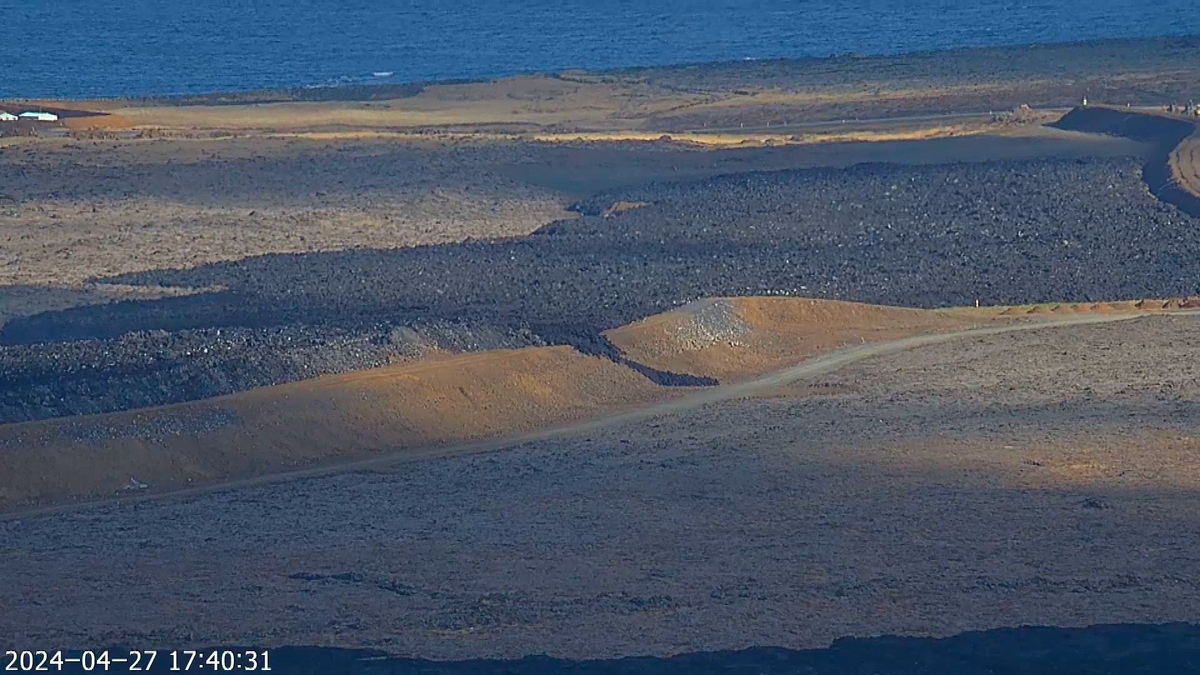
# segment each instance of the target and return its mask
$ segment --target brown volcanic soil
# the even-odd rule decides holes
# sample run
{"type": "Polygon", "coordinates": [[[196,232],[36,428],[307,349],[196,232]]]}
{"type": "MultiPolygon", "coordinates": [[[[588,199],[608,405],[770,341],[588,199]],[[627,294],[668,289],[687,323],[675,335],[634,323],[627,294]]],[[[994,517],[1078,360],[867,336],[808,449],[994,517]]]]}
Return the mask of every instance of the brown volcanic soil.
{"type": "Polygon", "coordinates": [[[836,637],[888,634],[940,636],[1004,626],[1200,620],[1200,560],[1193,543],[1200,510],[1200,398],[1196,318],[1158,317],[1123,323],[987,336],[881,357],[821,376],[796,394],[741,399],[490,454],[402,465],[391,472],[349,474],[200,496],[5,521],[0,552],[0,632],[18,643],[67,645],[296,644],[367,646],[431,658],[512,657],[535,653],[579,657],[661,654],[751,646],[820,647],[836,637]]]}
{"type": "Polygon", "coordinates": [[[727,94],[721,100],[684,107],[653,119],[658,128],[676,125],[688,128],[761,124],[786,120],[878,118],[935,113],[1011,110],[1022,103],[1036,107],[1071,107],[1086,95],[1093,101],[1122,105],[1182,103],[1194,96],[1200,85],[1196,68],[1200,38],[1188,37],[986,48],[974,48],[861,58],[848,55],[825,59],[777,59],[680,67],[638,68],[613,74],[666,88],[727,94]]]}
{"type": "Polygon", "coordinates": [[[121,113],[135,124],[153,127],[256,130],[434,129],[482,132],[656,131],[663,133],[726,127],[730,128],[934,114],[1006,111],[1022,104],[1062,108],[1075,105],[1086,95],[1098,103],[1155,105],[1186,101],[1200,86],[1200,37],[1176,37],[939,51],[888,56],[780,59],[641,68],[595,73],[575,71],[543,75],[525,75],[486,82],[315,89],[88,103],[121,113]]]}
{"type": "Polygon", "coordinates": [[[476,353],[316,379],[183,405],[0,427],[0,509],[119,494],[133,476],[154,486],[156,492],[272,473],[403,449],[419,450],[450,442],[522,431],[672,394],[632,371],[601,358],[585,356],[567,346],[476,353]]]}
{"type": "Polygon", "coordinates": [[[1147,191],[1137,160],[1055,159],[908,167],[871,164],[844,169],[746,173],[698,182],[662,183],[595,195],[578,203],[584,218],[550,224],[531,237],[405,249],[267,256],[187,270],[129,275],[106,279],[111,283],[225,290],[158,301],[133,301],[103,308],[78,308],[11,320],[2,328],[0,355],[9,383],[0,392],[4,420],[17,421],[118,410],[193,400],[335,372],[378,366],[421,347],[404,336],[413,332],[453,351],[568,343],[592,355],[612,354],[599,333],[703,297],[738,295],[811,295],[877,303],[943,306],[1061,300],[1077,302],[1197,293],[1191,252],[1193,221],[1147,191]],[[607,219],[602,215],[618,201],[652,203],[607,219]]]}
{"type": "MultiPolygon", "coordinates": [[[[1157,151],[1155,144],[1052,129],[1026,128],[972,137],[916,142],[842,143],[812,146],[703,151],[662,143],[564,145],[508,142],[446,144],[437,140],[404,142],[264,138],[80,143],[36,142],[4,147],[0,160],[8,172],[0,206],[0,325],[36,313],[113,300],[218,290],[234,280],[223,276],[162,284],[82,283],[89,278],[133,271],[191,267],[266,253],[309,253],[356,247],[383,248],[525,234],[564,211],[570,202],[585,196],[581,210],[612,215],[614,203],[647,203],[651,205],[604,221],[601,230],[621,235],[626,218],[666,231],[695,220],[696,202],[658,204],[688,191],[688,181],[757,170],[822,166],[841,167],[879,159],[901,164],[1129,155],[1141,157],[1157,151]],[[641,192],[639,199],[623,199],[621,190],[641,192]]],[[[1081,211],[1060,212],[1061,198],[1030,209],[1031,197],[1015,203],[1004,196],[1011,182],[992,170],[984,173],[970,205],[933,193],[899,212],[870,214],[868,229],[929,220],[931,212],[978,215],[980,208],[1005,211],[1004,219],[1038,219],[1038,210],[1048,210],[1057,224],[1081,211]]],[[[811,187],[799,176],[755,195],[729,179],[713,181],[727,193],[714,201],[702,196],[705,211],[722,210],[719,226],[733,230],[720,244],[765,226],[778,230],[779,219],[796,220],[790,196],[811,187]]],[[[644,269],[640,274],[651,288],[631,292],[635,297],[656,297],[649,311],[625,312],[603,328],[622,324],[698,296],[774,291],[762,281],[794,276],[797,270],[763,269],[761,278],[725,279],[708,287],[671,292],[644,269]]],[[[378,349],[342,362],[337,357],[296,369],[268,367],[268,376],[250,378],[249,387],[387,362],[378,349]]],[[[445,283],[435,292],[456,294],[465,286],[422,264],[370,285],[380,291],[424,284],[434,276],[445,283]]],[[[15,420],[114,409],[113,405],[65,404],[60,392],[48,394],[15,420]]],[[[546,260],[529,260],[519,245],[472,278],[495,278],[508,266],[527,272],[548,266],[546,260]]],[[[1063,191],[1087,191],[1071,173],[1042,162],[1048,178],[1028,178],[1019,189],[1041,194],[1047,180],[1063,191]]],[[[809,238],[839,213],[825,213],[808,225],[796,222],[782,232],[784,240],[809,238]]],[[[555,285],[558,263],[504,287],[555,285]]],[[[1122,222],[1137,218],[1123,213],[1138,194],[1102,209],[1122,222]]],[[[886,297],[849,295],[850,299],[904,303],[915,301],[910,293],[886,297]]],[[[971,302],[980,295],[959,284],[938,284],[959,291],[951,303],[971,302]]],[[[1189,292],[1190,288],[1150,286],[1136,289],[1136,295],[1189,292]]],[[[619,272],[595,282],[620,281],[627,255],[603,262],[619,272]]],[[[187,396],[171,395],[119,404],[123,407],[178,401],[187,396]]],[[[218,383],[199,392],[207,397],[246,387],[218,383]]],[[[539,258],[560,255],[552,239],[540,239],[539,258]]],[[[337,276],[358,280],[354,261],[347,259],[337,276]]],[[[608,247],[588,244],[579,253],[595,257],[608,247]]],[[[411,297],[410,307],[428,306],[435,296],[411,297]]],[[[840,185],[866,173],[890,171],[851,169],[840,185]]],[[[280,281],[292,293],[312,279],[280,281]]],[[[1050,296],[1073,297],[1087,289],[1067,288],[1050,296]]],[[[253,287],[272,286],[271,274],[259,275],[253,287]]],[[[431,260],[449,251],[426,250],[419,258],[431,260]]],[[[188,352],[190,347],[177,340],[167,351],[188,352]]],[[[853,188],[866,194],[895,183],[853,188]]],[[[482,348],[526,344],[493,340],[482,348]]],[[[991,301],[1029,300],[1027,292],[991,301]]],[[[524,311],[510,320],[532,320],[534,313],[524,311]]],[[[1027,174],[1024,167],[1009,163],[1013,175],[1027,174]]],[[[389,269],[400,270],[404,256],[396,256],[389,269]]],[[[829,256],[820,256],[812,271],[828,264],[829,256]]],[[[104,400],[104,392],[90,391],[88,400],[104,400]]],[[[821,202],[830,190],[812,190],[821,202]]],[[[643,224],[626,235],[650,232],[643,224]]],[[[294,297],[271,307],[296,305],[294,297]]],[[[997,254],[986,249],[967,258],[997,254]]],[[[573,288],[582,275],[569,274],[573,288]]]]}
{"type": "Polygon", "coordinates": [[[1183,141],[1172,151],[1169,159],[1172,175],[1181,187],[1200,200],[1200,130],[1183,141]]]}
{"type": "Polygon", "coordinates": [[[245,138],[186,140],[64,142],[45,140],[0,147],[0,169],[6,176],[0,191],[0,322],[4,321],[3,285],[75,285],[89,278],[143,270],[193,266],[273,252],[306,252],[361,247],[385,248],[528,234],[549,221],[568,216],[566,206],[595,192],[665,180],[684,181],[744,171],[849,165],[870,160],[911,164],[1044,157],[1122,156],[1146,153],[1146,146],[1118,139],[1041,129],[1013,129],[994,135],[915,142],[839,143],[817,146],[705,150],[655,143],[544,144],[540,143],[245,138]]]}
{"type": "MultiPolygon", "coordinates": [[[[0,511],[81,499],[120,495],[131,477],[151,484],[155,493],[407,450],[414,453],[456,442],[515,433],[682,395],[686,389],[658,385],[628,367],[566,347],[545,347],[451,355],[434,351],[418,361],[287,384],[187,404],[0,426],[0,511]]],[[[610,332],[608,337],[630,357],[665,371],[683,365],[703,375],[736,380],[794,363],[835,347],[1019,319],[1021,312],[999,317],[999,310],[928,311],[801,299],[727,299],[708,300],[610,332]]]]}
{"type": "MultiPolygon", "coordinates": [[[[819,646],[838,636],[888,633],[938,635],[1002,625],[1198,619],[1200,558],[1191,553],[1196,515],[1195,319],[1179,317],[966,340],[857,364],[842,371],[677,413],[528,442],[507,453],[421,462],[342,475],[0,522],[0,634],[35,644],[311,643],[374,647],[432,657],[662,653],[756,645],[819,646]]],[[[0,147],[8,173],[0,210],[10,302],[0,318],[119,297],[125,286],[79,283],[97,274],[188,267],[260,253],[395,246],[527,233],[578,197],[609,189],[598,215],[618,201],[657,202],[617,217],[558,224],[553,236],[637,238],[655,218],[708,227],[695,216],[714,205],[695,193],[723,189],[718,216],[740,213],[769,233],[811,176],[755,177],[664,189],[667,205],[620,189],[654,180],[681,181],[766,168],[844,166],[866,157],[920,163],[993,157],[1153,155],[1146,146],[1050,133],[1063,155],[1025,136],[905,144],[702,153],[665,143],[565,147],[503,142],[457,145],[307,138],[93,144],[11,143],[0,147]]],[[[555,347],[468,355],[304,382],[174,407],[0,427],[5,506],[118,492],[132,475],[158,490],[444,443],[534,427],[679,395],[610,360],[555,347]]],[[[1187,70],[1104,73],[1104,58],[1078,83],[1028,80],[1029,65],[983,55],[966,73],[991,62],[1003,77],[925,85],[921,57],[894,65],[905,76],[843,92],[838,82],[799,87],[787,64],[764,64],[750,95],[688,91],[649,103],[579,86],[560,109],[539,99],[566,79],[530,82],[511,112],[437,91],[406,109],[289,108],[297,129],[323,120],[354,125],[439,124],[538,124],[563,132],[574,105],[613,104],[639,125],[713,125],[884,111],[972,110],[1008,101],[1076,99],[1075,85],[1131,96],[1173,96],[1196,78],[1187,70]]],[[[737,379],[834,346],[981,321],[979,316],[721,299],[608,332],[609,338],[648,366],[737,379]]],[[[1108,265],[1129,247],[1129,232],[1086,238],[1106,216],[1159,240],[1132,246],[1149,260],[1121,297],[1186,285],[1185,219],[1133,190],[1135,162],[956,169],[988,177],[983,192],[1025,174],[998,202],[1041,210],[1049,243],[1097,245],[1108,265]],[[1038,175],[1086,175],[1124,191],[1060,238],[1054,190],[1023,191],[1038,175]]],[[[79,341],[45,351],[52,360],[75,349],[88,353],[67,368],[77,373],[114,364],[112,343],[79,341]]],[[[875,225],[950,213],[936,199],[898,199],[875,225]]],[[[901,172],[874,166],[846,173],[891,198],[901,172]]],[[[254,265],[237,279],[247,297],[276,283],[254,265]]],[[[934,274],[925,291],[969,298],[974,287],[942,284],[934,274]]],[[[1004,315],[1055,317],[1075,308],[1049,304],[1004,315]]],[[[1075,300],[1095,297],[1095,285],[1055,279],[1075,300]]],[[[896,243],[852,239],[836,241],[861,255],[896,243]]],[[[57,393],[33,385],[28,399],[52,411],[57,393]]],[[[234,109],[220,114],[250,129],[264,118],[234,109]]],[[[125,356],[163,337],[149,331],[121,347],[125,356]]],[[[945,230],[915,230],[943,242],[962,233],[950,222],[945,230]]],[[[831,59],[832,73],[844,80],[855,60],[831,59]]],[[[626,268],[614,267],[607,293],[627,282],[626,268]]],[[[684,86],[677,72],[643,89],[684,86]]],[[[777,256],[752,258],[772,280],[777,256]]],[[[612,110],[585,121],[608,129],[612,110]]],[[[494,90],[480,86],[459,93],[477,99],[494,90]]],[[[1159,44],[1186,56],[1194,44],[1159,44]]]]}
{"type": "MultiPolygon", "coordinates": [[[[795,298],[719,298],[699,300],[684,307],[605,332],[605,336],[632,360],[661,370],[715,378],[721,382],[732,381],[778,369],[815,354],[853,344],[888,340],[914,334],[961,329],[975,322],[987,322],[1000,310],[931,312],[927,310],[879,306],[848,302],[795,298]]],[[[1020,316],[1020,310],[1008,316],[1020,316]]]]}
{"type": "Polygon", "coordinates": [[[10,178],[0,190],[0,284],[75,285],[92,277],[129,270],[196,265],[272,252],[317,251],[365,246],[386,247],[458,241],[471,237],[499,237],[526,233],[563,214],[567,199],[549,190],[504,176],[502,170],[520,154],[411,145],[246,139],[225,141],[188,141],[36,143],[0,148],[0,165],[10,178]]]}

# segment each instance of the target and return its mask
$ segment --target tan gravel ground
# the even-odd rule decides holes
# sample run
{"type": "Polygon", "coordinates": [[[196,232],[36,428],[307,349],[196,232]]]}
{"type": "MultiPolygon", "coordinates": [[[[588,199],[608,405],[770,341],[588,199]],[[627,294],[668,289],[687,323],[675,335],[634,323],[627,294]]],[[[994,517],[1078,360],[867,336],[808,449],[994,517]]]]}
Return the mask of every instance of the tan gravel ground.
{"type": "Polygon", "coordinates": [[[283,138],[255,136],[205,140],[69,141],[50,139],[12,139],[0,148],[0,276],[0,326],[17,315],[148,295],[87,285],[89,279],[136,271],[189,267],[268,253],[321,251],[359,247],[389,248],[525,235],[552,221],[575,216],[566,208],[578,199],[603,190],[649,182],[693,180],[726,173],[886,161],[915,164],[1043,157],[1125,156],[1146,153],[1146,147],[1127,140],[1037,128],[1015,128],[995,134],[914,142],[832,143],[812,146],[764,147],[707,150],[662,143],[527,143],[503,141],[283,138]]]}
{"type": "Polygon", "coordinates": [[[313,644],[380,647],[393,652],[438,658],[511,657],[538,652],[575,657],[671,653],[762,645],[815,648],[845,635],[951,635],[966,630],[1025,624],[1081,626],[1096,622],[1198,621],[1200,556],[1196,551],[1200,449],[1197,318],[1157,317],[1122,323],[973,338],[866,361],[797,388],[487,455],[407,464],[390,472],[351,474],[209,495],[3,522],[0,633],[26,644],[313,644]]]}

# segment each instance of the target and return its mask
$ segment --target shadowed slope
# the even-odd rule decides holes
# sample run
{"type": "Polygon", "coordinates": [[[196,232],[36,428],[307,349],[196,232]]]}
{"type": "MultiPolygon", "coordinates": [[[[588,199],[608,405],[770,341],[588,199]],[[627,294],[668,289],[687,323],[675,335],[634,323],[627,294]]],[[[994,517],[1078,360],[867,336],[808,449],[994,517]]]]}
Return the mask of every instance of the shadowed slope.
{"type": "MultiPolygon", "coordinates": [[[[966,336],[1126,320],[1146,313],[1131,307],[1129,312],[1049,311],[1036,322],[1027,310],[911,310],[796,299],[719,299],[661,317],[620,335],[628,350],[731,378],[732,384],[691,391],[645,377],[647,368],[623,356],[605,359],[562,346],[472,353],[309,380],[175,406],[0,426],[0,510],[12,510],[76,499],[115,495],[146,480],[159,492],[308,469],[317,472],[370,468],[376,464],[499,449],[536,437],[578,432],[623,421],[689,409],[728,399],[768,394],[793,382],[875,356],[966,336]],[[774,364],[796,361],[847,344],[854,346],[752,379],[774,364]],[[546,429],[552,425],[640,405],[644,407],[590,422],[546,429]],[[699,339],[733,327],[737,338],[699,339]]],[[[1154,308],[1179,306],[1157,301],[1154,308]]]]}
{"type": "Polygon", "coordinates": [[[1143,167],[1143,178],[1153,194],[1160,199],[1193,216],[1200,216],[1200,131],[1194,120],[1181,117],[1125,111],[1103,107],[1075,108],[1052,126],[1066,130],[1109,134],[1154,144],[1156,148],[1143,167]]]}
{"type": "MultiPolygon", "coordinates": [[[[1193,672],[1200,667],[1200,625],[1182,624],[1120,624],[1070,628],[1031,626],[964,633],[942,639],[901,636],[837,639],[829,648],[805,650],[763,647],[739,650],[685,653],[665,658],[640,656],[579,661],[538,656],[509,660],[476,659],[457,661],[438,661],[391,656],[382,651],[310,647],[284,647],[271,651],[272,668],[299,675],[339,672],[349,675],[542,675],[548,673],[568,673],[572,675],[729,675],[747,673],[758,675],[858,675],[865,672],[875,675],[1027,675],[1046,672],[1062,675],[1126,675],[1193,672]]],[[[240,654],[245,648],[232,648],[240,654]]]]}
{"type": "Polygon", "coordinates": [[[1194,236],[1197,221],[1158,201],[1145,190],[1136,159],[1120,160],[1059,160],[908,167],[865,164],[842,170],[826,169],[743,174],[687,183],[658,184],[597,196],[600,212],[621,200],[651,204],[619,215],[557,222],[526,238],[413,248],[264,256],[192,269],[149,272],[114,278],[135,285],[227,289],[185,297],[77,308],[11,320],[0,332],[1,419],[15,421],[177,402],[382,364],[430,345],[453,351],[568,344],[587,354],[613,354],[600,333],[704,297],[785,295],[928,307],[1061,301],[1074,302],[1184,296],[1200,292],[1200,249],[1194,236]]]}
{"type": "MultiPolygon", "coordinates": [[[[997,313],[936,312],[798,299],[774,299],[764,304],[775,309],[772,321],[760,319],[759,303],[749,299],[723,299],[694,305],[747,308],[750,321],[739,331],[742,341],[694,354],[694,340],[682,332],[653,333],[642,326],[617,329],[615,344],[598,335],[605,352],[592,355],[564,346],[485,351],[455,355],[433,350],[417,361],[253,390],[224,397],[164,407],[0,426],[0,496],[0,510],[120,492],[133,477],[160,491],[368,457],[388,451],[426,449],[452,443],[516,433],[680,395],[679,385],[716,385],[715,376],[740,380],[841,345],[968,327],[997,313]],[[682,377],[662,366],[695,368],[703,377],[682,377]],[[659,359],[663,351],[690,357],[659,359]],[[637,361],[650,356],[649,366],[637,361]]],[[[647,325],[677,325],[673,312],[647,325]]]]}

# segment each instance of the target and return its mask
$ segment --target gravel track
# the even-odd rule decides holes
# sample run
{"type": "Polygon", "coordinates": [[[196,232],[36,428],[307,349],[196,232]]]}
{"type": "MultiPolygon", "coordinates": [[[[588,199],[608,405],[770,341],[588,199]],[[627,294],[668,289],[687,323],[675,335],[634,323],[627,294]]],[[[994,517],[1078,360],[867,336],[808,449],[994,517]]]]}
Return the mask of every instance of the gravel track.
{"type": "Polygon", "coordinates": [[[181,400],[309,376],[323,370],[310,362],[323,358],[325,372],[373,365],[389,354],[383,348],[355,350],[347,345],[374,344],[393,331],[435,323],[470,326],[459,338],[471,349],[473,330],[518,337],[517,343],[572,344],[590,353],[612,353],[598,333],[700,297],[728,295],[792,295],[923,306],[1107,300],[1190,295],[1200,291],[1200,245],[1194,236],[1199,221],[1155,199],[1141,179],[1140,160],[1132,158],[992,162],[927,166],[860,165],[849,168],[740,174],[688,183],[656,184],[598,195],[578,205],[585,218],[552,223],[529,237],[402,249],[271,255],[189,269],[123,275],[107,281],[138,285],[225,287],[225,292],[64,310],[11,321],[1,333],[0,369],[7,385],[0,421],[126,408],[134,403],[101,393],[114,385],[158,391],[136,404],[181,400]],[[218,328],[258,336],[207,361],[148,362],[146,332],[163,331],[184,343],[218,328]],[[347,341],[329,357],[297,349],[265,356],[265,336],[283,332],[304,344],[323,341],[332,332],[347,341]],[[611,218],[593,216],[618,199],[652,204],[611,218]],[[65,381],[52,374],[69,362],[80,377],[65,381]],[[261,368],[245,368],[250,352],[261,368]],[[220,382],[219,386],[193,386],[192,382],[220,382]]]}
{"type": "MultiPolygon", "coordinates": [[[[1167,315],[1150,313],[1086,314],[1036,322],[971,328],[958,331],[919,335],[843,348],[746,381],[705,388],[679,397],[608,416],[546,427],[520,434],[495,436],[458,444],[404,449],[354,461],[273,473],[168,492],[155,492],[123,500],[142,502],[185,497],[352,472],[387,470],[409,463],[476,455],[514,448],[527,443],[567,439],[672,415],[686,414],[708,406],[761,396],[773,396],[790,386],[824,376],[822,386],[849,391],[863,391],[857,384],[844,382],[843,371],[854,373],[849,379],[865,377],[859,371],[870,368],[878,359],[906,351],[930,352],[919,348],[950,343],[948,347],[934,353],[933,362],[940,365],[936,356],[944,351],[959,359],[978,357],[979,343],[993,336],[1019,335],[1031,331],[1041,334],[1058,330],[1059,338],[1076,343],[1077,327],[1100,326],[1101,350],[1109,349],[1102,342],[1112,338],[1102,331],[1110,325],[1142,325],[1147,320],[1186,321],[1200,316],[1200,310],[1176,310],[1167,315]]],[[[99,427],[79,422],[65,428],[70,437],[82,440],[128,436],[159,436],[184,433],[198,433],[239,423],[237,415],[221,408],[207,408],[186,416],[171,415],[160,420],[152,410],[132,421],[99,427]]],[[[14,512],[0,516],[1,521],[75,510],[80,504],[63,504],[14,512]]],[[[1173,377],[1185,387],[1195,378],[1191,368],[1182,368],[1173,377]]],[[[873,370],[867,377],[879,380],[871,393],[887,390],[888,378],[873,370]]],[[[1072,371],[1061,382],[1073,382],[1087,375],[1072,371]]],[[[1177,346],[1187,349],[1194,348],[1193,340],[1179,340],[1177,346]]],[[[953,419],[939,421],[956,425],[966,421],[957,414],[953,419]]],[[[1028,396],[1028,387],[1015,396],[1028,396]]],[[[953,379],[954,373],[934,380],[953,379]]]]}
{"type": "Polygon", "coordinates": [[[574,659],[734,649],[766,644],[792,649],[822,647],[838,637],[889,634],[939,636],[1018,625],[1086,626],[1096,623],[1198,620],[1200,559],[1195,548],[1200,412],[1194,362],[1197,318],[1157,316],[1127,322],[986,334],[875,358],[817,375],[812,383],[844,383],[833,394],[755,395],[528,442],[510,450],[130,504],[119,503],[0,522],[1,607],[0,633],[23,644],[158,646],[176,644],[316,644],[369,648],[435,659],[510,658],[539,653],[574,659]]]}

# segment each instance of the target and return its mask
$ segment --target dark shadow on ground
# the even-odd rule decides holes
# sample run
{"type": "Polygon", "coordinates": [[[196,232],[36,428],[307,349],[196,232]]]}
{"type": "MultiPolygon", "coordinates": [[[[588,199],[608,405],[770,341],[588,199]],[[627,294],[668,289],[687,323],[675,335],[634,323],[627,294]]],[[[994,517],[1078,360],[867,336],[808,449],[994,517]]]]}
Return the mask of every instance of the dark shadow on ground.
{"type": "MultiPolygon", "coordinates": [[[[0,330],[0,423],[168,404],[378,365],[430,348],[457,351],[567,344],[588,355],[619,356],[601,333],[702,297],[781,295],[924,307],[1103,301],[1200,295],[1200,242],[1194,237],[1198,221],[1151,196],[1142,180],[1141,158],[1095,160],[1052,160],[907,167],[873,164],[838,170],[824,169],[740,174],[687,183],[656,184],[597,195],[578,205],[582,214],[601,212],[618,200],[650,204],[611,218],[591,216],[550,224],[528,237],[389,250],[361,249],[319,253],[268,255],[192,268],[141,272],[96,281],[148,288],[224,288],[219,292],[73,308],[10,319],[0,330]]],[[[706,384],[697,378],[632,366],[660,384],[706,384]]]]}
{"type": "MultiPolygon", "coordinates": [[[[1200,671],[1200,625],[1175,623],[1099,625],[1083,628],[1027,627],[970,632],[943,639],[893,636],[839,639],[826,649],[799,650],[761,646],[737,651],[694,652],[666,658],[646,657],[576,661],[539,656],[510,660],[433,661],[389,656],[383,651],[308,647],[284,647],[269,651],[271,671],[280,674],[361,674],[464,675],[482,674],[527,675],[558,673],[578,675],[701,675],[706,673],[772,675],[803,673],[813,675],[980,675],[1033,674],[1084,675],[1152,673],[1190,673],[1200,671]]],[[[162,653],[148,672],[171,672],[171,659],[162,653]]],[[[245,648],[221,648],[243,653],[245,648]]],[[[123,648],[114,648],[111,653],[123,653],[123,648]]]]}
{"type": "Polygon", "coordinates": [[[1170,165],[1170,157],[1175,148],[1197,130],[1196,124],[1191,120],[1148,115],[1132,112],[1093,107],[1089,108],[1076,108],[1052,126],[1062,129],[1092,133],[1105,133],[1153,144],[1156,148],[1143,167],[1143,177],[1151,193],[1164,202],[1175,206],[1191,216],[1200,217],[1200,199],[1175,181],[1170,165]]]}

